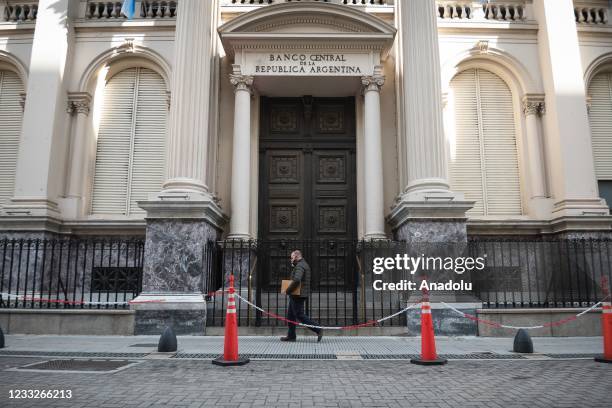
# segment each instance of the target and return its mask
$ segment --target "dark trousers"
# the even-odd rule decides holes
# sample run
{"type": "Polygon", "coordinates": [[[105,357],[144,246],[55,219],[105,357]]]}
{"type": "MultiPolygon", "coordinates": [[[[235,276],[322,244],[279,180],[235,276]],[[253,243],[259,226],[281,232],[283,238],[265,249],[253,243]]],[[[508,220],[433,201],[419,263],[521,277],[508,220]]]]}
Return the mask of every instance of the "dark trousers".
{"type": "MultiPolygon", "coordinates": [[[[289,303],[287,311],[287,319],[290,320],[299,322],[310,325],[318,325],[308,317],[305,313],[304,308],[306,299],[304,298],[289,296],[289,303]]],[[[296,325],[288,322],[288,333],[287,337],[292,338],[296,338],[296,325]]],[[[313,328],[308,328],[319,335],[320,330],[313,328]]]]}

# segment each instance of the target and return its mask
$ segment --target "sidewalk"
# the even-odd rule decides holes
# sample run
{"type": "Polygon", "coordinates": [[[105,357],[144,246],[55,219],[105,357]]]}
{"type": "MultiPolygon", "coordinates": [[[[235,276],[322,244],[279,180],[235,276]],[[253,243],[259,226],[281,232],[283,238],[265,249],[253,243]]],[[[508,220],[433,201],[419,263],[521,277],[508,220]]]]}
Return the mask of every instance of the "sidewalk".
{"type": "MultiPolygon", "coordinates": [[[[314,336],[301,336],[296,343],[281,343],[278,337],[248,336],[240,336],[239,341],[239,352],[255,359],[400,359],[407,358],[420,353],[420,337],[348,337],[332,336],[324,337],[321,343],[316,343],[314,336]]],[[[6,348],[0,350],[0,356],[54,356],[89,357],[94,353],[99,357],[115,357],[144,358],[157,350],[158,336],[62,336],[6,335],[6,348]]],[[[512,351],[513,338],[458,337],[436,337],[438,353],[456,359],[475,359],[524,358],[512,351]]],[[[542,337],[533,339],[535,355],[529,357],[555,358],[564,357],[587,357],[602,353],[603,342],[601,337],[574,337],[560,338],[542,337]]],[[[223,336],[178,336],[178,354],[173,358],[196,358],[211,359],[222,353],[223,347],[223,336]]]]}

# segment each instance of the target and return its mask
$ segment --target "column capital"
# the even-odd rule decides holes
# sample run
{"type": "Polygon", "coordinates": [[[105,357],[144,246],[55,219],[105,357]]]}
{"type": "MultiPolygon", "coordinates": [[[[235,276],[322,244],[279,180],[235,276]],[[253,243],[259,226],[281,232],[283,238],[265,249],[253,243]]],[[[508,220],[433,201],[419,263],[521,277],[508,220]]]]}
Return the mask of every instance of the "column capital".
{"type": "Polygon", "coordinates": [[[448,106],[449,96],[448,92],[443,92],[442,95],[441,99],[442,103],[442,107],[444,110],[448,106]]]}
{"type": "Polygon", "coordinates": [[[528,94],[523,97],[522,102],[522,109],[525,116],[534,115],[540,116],[544,115],[546,111],[545,106],[545,98],[543,94],[528,94]]]}
{"type": "Polygon", "coordinates": [[[88,116],[90,112],[90,107],[92,98],[90,94],[86,92],[68,92],[67,113],[72,115],[77,114],[83,114],[88,116]]]}
{"type": "Polygon", "coordinates": [[[361,81],[363,86],[364,91],[379,91],[384,84],[386,79],[384,75],[382,75],[382,66],[376,66],[372,75],[366,75],[361,77],[361,81]]]}
{"type": "Polygon", "coordinates": [[[236,91],[242,90],[246,90],[252,93],[252,88],[254,77],[249,75],[243,75],[241,72],[241,66],[234,64],[233,67],[233,71],[230,75],[230,82],[234,87],[236,91]]]}

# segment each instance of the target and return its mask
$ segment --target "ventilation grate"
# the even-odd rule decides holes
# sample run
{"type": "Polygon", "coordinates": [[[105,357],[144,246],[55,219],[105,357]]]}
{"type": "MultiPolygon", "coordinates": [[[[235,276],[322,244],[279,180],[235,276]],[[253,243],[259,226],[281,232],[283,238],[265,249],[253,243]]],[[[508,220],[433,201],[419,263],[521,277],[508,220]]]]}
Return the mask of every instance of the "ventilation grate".
{"type": "MultiPolygon", "coordinates": [[[[438,356],[443,359],[513,359],[522,359],[524,356],[517,355],[495,354],[442,354],[438,356]]],[[[362,354],[362,358],[366,360],[406,360],[419,358],[421,356],[417,354],[362,354]]]]}
{"type": "Polygon", "coordinates": [[[130,361],[122,360],[51,360],[43,362],[35,363],[17,368],[20,370],[38,370],[61,371],[75,371],[98,372],[107,372],[114,371],[134,363],[130,361]]]}
{"type": "Polygon", "coordinates": [[[39,351],[28,351],[6,350],[0,350],[0,356],[23,356],[28,357],[32,356],[39,357],[61,357],[104,358],[141,358],[145,357],[150,353],[130,353],[108,352],[61,352],[39,351]]]}
{"type": "Polygon", "coordinates": [[[567,353],[565,354],[543,354],[546,356],[551,358],[564,359],[570,359],[575,358],[577,359],[582,358],[587,359],[592,359],[601,356],[596,354],[582,353],[567,353]]]}
{"type": "MultiPolygon", "coordinates": [[[[240,354],[241,357],[252,359],[279,360],[303,359],[306,360],[335,360],[337,359],[335,354],[240,354]]],[[[217,354],[203,353],[178,353],[171,358],[184,359],[214,359],[220,356],[222,353],[217,354]]]]}

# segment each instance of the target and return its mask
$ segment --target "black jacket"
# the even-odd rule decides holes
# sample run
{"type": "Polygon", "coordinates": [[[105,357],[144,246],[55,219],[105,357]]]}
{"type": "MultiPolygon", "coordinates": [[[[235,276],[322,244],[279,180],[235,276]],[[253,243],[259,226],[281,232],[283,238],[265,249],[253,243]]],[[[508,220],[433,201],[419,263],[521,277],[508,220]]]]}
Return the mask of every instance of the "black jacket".
{"type": "Polygon", "coordinates": [[[310,291],[311,271],[310,267],[304,259],[300,259],[293,268],[291,276],[291,280],[293,281],[289,286],[285,292],[289,294],[294,290],[301,284],[301,288],[299,297],[305,298],[309,297],[311,290],[310,291]]]}

